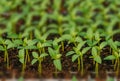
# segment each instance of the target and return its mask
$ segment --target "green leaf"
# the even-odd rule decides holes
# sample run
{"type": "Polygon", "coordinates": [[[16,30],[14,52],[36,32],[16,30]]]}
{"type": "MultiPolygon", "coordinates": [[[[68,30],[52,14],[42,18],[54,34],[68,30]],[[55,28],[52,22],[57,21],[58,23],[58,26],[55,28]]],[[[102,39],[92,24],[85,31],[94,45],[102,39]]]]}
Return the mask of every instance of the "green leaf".
{"type": "Polygon", "coordinates": [[[16,47],[16,45],[12,43],[10,44],[8,44],[7,49],[8,49],[16,47]]]}
{"type": "Polygon", "coordinates": [[[72,38],[71,35],[65,34],[67,35],[64,35],[60,38],[62,38],[62,41],[69,40],[73,39],[72,38]]]}
{"type": "Polygon", "coordinates": [[[32,56],[35,58],[38,58],[38,53],[36,52],[32,52],[32,56]]]}
{"type": "Polygon", "coordinates": [[[49,43],[43,43],[42,47],[48,47],[52,45],[49,43]]]}
{"type": "Polygon", "coordinates": [[[35,44],[36,42],[37,41],[29,40],[27,42],[28,46],[31,46],[35,44]]]}
{"type": "Polygon", "coordinates": [[[5,51],[4,47],[2,46],[0,46],[0,51],[5,51]]]}
{"type": "Polygon", "coordinates": [[[73,55],[72,58],[72,62],[73,62],[80,56],[78,55],[73,55]]]}
{"type": "Polygon", "coordinates": [[[90,28],[88,29],[86,35],[87,33],[87,38],[91,40],[92,40],[93,36],[93,30],[90,28]]]}
{"type": "Polygon", "coordinates": [[[24,49],[37,49],[37,47],[35,46],[25,46],[24,49]]]}
{"type": "Polygon", "coordinates": [[[23,65],[24,61],[24,58],[20,58],[19,60],[23,65]]]}
{"type": "Polygon", "coordinates": [[[22,40],[14,40],[14,42],[13,40],[14,44],[19,45],[23,44],[22,40]]]}
{"type": "Polygon", "coordinates": [[[49,47],[48,50],[49,53],[51,57],[54,57],[55,55],[55,53],[53,49],[49,47]]]}
{"type": "Polygon", "coordinates": [[[55,58],[53,59],[58,59],[63,55],[59,54],[56,54],[55,58]]]}
{"type": "Polygon", "coordinates": [[[115,60],[117,58],[113,55],[110,55],[106,57],[105,56],[104,60],[115,60]]]}
{"type": "Polygon", "coordinates": [[[86,42],[87,41],[82,41],[82,42],[78,44],[77,49],[77,51],[81,49],[86,42]]]}
{"type": "Polygon", "coordinates": [[[11,38],[19,38],[19,36],[17,34],[13,33],[11,34],[10,34],[6,37],[11,38]]]}
{"type": "Polygon", "coordinates": [[[75,53],[74,51],[70,51],[65,55],[68,56],[69,56],[75,53]]]}
{"type": "Polygon", "coordinates": [[[82,37],[76,37],[75,41],[81,43],[79,42],[84,41],[80,38],[82,37]]]}
{"type": "Polygon", "coordinates": [[[8,40],[7,40],[6,39],[5,44],[9,44],[7,45],[12,44],[12,41],[8,40]]]}
{"type": "Polygon", "coordinates": [[[110,46],[112,49],[117,51],[117,46],[113,41],[111,38],[108,42],[110,46]]]}
{"type": "Polygon", "coordinates": [[[93,47],[92,50],[92,55],[95,56],[99,53],[97,53],[97,48],[95,47],[93,47]]]}
{"type": "Polygon", "coordinates": [[[91,47],[87,47],[82,50],[82,54],[84,54],[89,50],[90,50],[91,47]]]}
{"type": "Polygon", "coordinates": [[[100,39],[100,35],[98,31],[95,33],[95,40],[99,41],[100,39]]]}
{"type": "Polygon", "coordinates": [[[95,61],[100,64],[102,63],[101,57],[98,55],[97,54],[94,58],[95,61]]]}
{"type": "Polygon", "coordinates": [[[32,65],[38,61],[37,59],[33,59],[31,63],[32,65]]]}
{"type": "Polygon", "coordinates": [[[24,50],[25,49],[21,49],[20,51],[19,49],[19,58],[24,58],[25,53],[24,50]]]}
{"type": "Polygon", "coordinates": [[[43,54],[40,54],[40,58],[42,58],[47,56],[49,55],[45,53],[41,53],[43,54]]]}
{"type": "Polygon", "coordinates": [[[104,48],[107,44],[107,42],[102,42],[100,45],[100,49],[104,48]]]}
{"type": "Polygon", "coordinates": [[[57,69],[60,71],[62,70],[62,65],[60,59],[57,59],[53,61],[56,68],[57,69]]]}

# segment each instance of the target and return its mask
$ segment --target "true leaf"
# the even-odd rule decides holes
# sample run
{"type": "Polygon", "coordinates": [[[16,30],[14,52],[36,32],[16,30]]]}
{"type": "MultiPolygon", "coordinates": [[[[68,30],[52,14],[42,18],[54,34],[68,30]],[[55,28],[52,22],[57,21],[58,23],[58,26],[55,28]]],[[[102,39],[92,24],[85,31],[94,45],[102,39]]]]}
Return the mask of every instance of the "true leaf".
{"type": "Polygon", "coordinates": [[[100,45],[100,49],[104,48],[107,44],[107,42],[102,42],[100,45]]]}
{"type": "Polygon", "coordinates": [[[49,55],[45,53],[41,53],[43,54],[40,54],[41,59],[42,58],[47,56],[49,55]]]}
{"type": "Polygon", "coordinates": [[[98,55],[97,54],[94,58],[95,61],[100,64],[102,63],[101,57],[98,55]]]}
{"type": "Polygon", "coordinates": [[[37,59],[33,59],[31,63],[32,65],[38,61],[37,59]]]}
{"type": "Polygon", "coordinates": [[[73,55],[72,58],[72,62],[73,62],[80,56],[78,55],[73,55]]]}
{"type": "Polygon", "coordinates": [[[104,60],[115,60],[117,58],[113,55],[110,55],[106,57],[105,56],[104,60]]]}
{"type": "Polygon", "coordinates": [[[5,50],[3,46],[0,46],[0,50],[3,51],[5,50]]]}
{"type": "Polygon", "coordinates": [[[97,51],[96,47],[93,47],[92,50],[92,55],[95,56],[97,55],[97,51]]]}
{"type": "Polygon", "coordinates": [[[19,60],[23,65],[24,61],[24,58],[20,58],[19,60]]]}
{"type": "Polygon", "coordinates": [[[82,54],[85,54],[90,48],[91,47],[87,47],[82,50],[82,54]]]}
{"type": "Polygon", "coordinates": [[[53,61],[56,68],[60,71],[62,70],[62,65],[60,59],[57,59],[53,61]]]}
{"type": "Polygon", "coordinates": [[[25,55],[24,49],[20,49],[22,50],[19,50],[19,56],[20,58],[24,58],[24,53],[25,55]]]}
{"type": "Polygon", "coordinates": [[[49,53],[51,57],[54,57],[55,53],[53,49],[49,47],[48,50],[49,53]]]}
{"type": "Polygon", "coordinates": [[[77,47],[77,50],[80,50],[86,42],[87,41],[82,41],[84,42],[79,43],[77,47]]]}
{"type": "Polygon", "coordinates": [[[69,56],[75,53],[74,51],[70,51],[65,55],[68,56],[69,56]]]}
{"type": "Polygon", "coordinates": [[[34,58],[38,58],[38,53],[34,52],[32,52],[32,55],[34,58]]]}

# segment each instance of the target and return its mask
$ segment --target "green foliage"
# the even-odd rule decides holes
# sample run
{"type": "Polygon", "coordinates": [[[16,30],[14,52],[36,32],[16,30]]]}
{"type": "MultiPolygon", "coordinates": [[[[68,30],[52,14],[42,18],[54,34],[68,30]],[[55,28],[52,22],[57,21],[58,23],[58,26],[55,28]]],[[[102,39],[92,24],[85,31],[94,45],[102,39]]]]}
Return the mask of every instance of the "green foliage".
{"type": "Polygon", "coordinates": [[[119,11],[120,0],[96,0],[98,1],[92,0],[38,0],[1,0],[0,5],[0,53],[1,51],[0,57],[4,58],[4,62],[7,64],[7,69],[9,66],[9,55],[10,54],[12,49],[13,52],[17,50],[19,52],[15,52],[18,56],[19,60],[23,66],[22,70],[24,71],[25,68],[27,63],[31,63],[33,65],[39,63],[38,66],[39,70],[38,70],[41,74],[41,63],[49,55],[45,53],[49,53],[50,56],[56,69],[60,71],[62,70],[62,66],[61,61],[62,55],[67,52],[66,56],[72,56],[71,61],[72,59],[72,62],[78,61],[78,70],[82,70],[80,71],[83,72],[83,67],[84,57],[85,53],[89,58],[90,54],[93,61],[93,64],[95,64],[95,69],[98,74],[99,65],[100,65],[104,62],[102,56],[102,52],[104,52],[104,48],[110,47],[110,53],[104,59],[104,60],[111,61],[114,63],[114,68],[118,73],[120,66],[120,62],[119,64],[120,56],[120,42],[118,36],[119,38],[120,30],[120,9],[119,11]],[[2,55],[2,53],[4,53],[4,57],[2,55]],[[38,52],[33,52],[36,51],[38,52]]]}
{"type": "Polygon", "coordinates": [[[75,47],[73,47],[73,51],[70,51],[65,55],[68,56],[72,55],[72,62],[76,61],[77,59],[78,61],[78,72],[80,69],[81,67],[81,74],[83,74],[83,55],[87,53],[85,52],[89,52],[87,51],[90,50],[90,47],[86,47],[82,49],[82,48],[86,43],[86,41],[82,41],[75,47]],[[80,67],[80,65],[81,65],[81,66],[80,67]]]}
{"type": "Polygon", "coordinates": [[[49,55],[45,53],[41,53],[40,55],[36,52],[32,52],[33,60],[31,62],[32,66],[34,64],[38,61],[39,65],[38,63],[38,71],[40,74],[41,76],[42,70],[42,64],[41,64],[44,58],[45,57],[49,55]]]}
{"type": "Polygon", "coordinates": [[[48,51],[52,59],[53,59],[54,66],[56,67],[56,69],[58,69],[60,71],[62,70],[62,64],[61,64],[61,56],[63,56],[60,54],[60,46],[58,45],[57,39],[53,41],[53,48],[50,47],[48,47],[48,51]],[[54,49],[53,49],[54,48],[54,49]]]}

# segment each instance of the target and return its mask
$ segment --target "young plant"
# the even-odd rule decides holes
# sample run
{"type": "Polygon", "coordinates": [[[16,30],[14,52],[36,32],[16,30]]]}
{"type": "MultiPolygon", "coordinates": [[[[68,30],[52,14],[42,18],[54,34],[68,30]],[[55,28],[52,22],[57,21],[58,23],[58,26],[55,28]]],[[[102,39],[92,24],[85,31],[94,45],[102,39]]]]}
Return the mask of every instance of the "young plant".
{"type": "Polygon", "coordinates": [[[4,62],[7,63],[7,69],[9,69],[9,59],[7,46],[4,39],[1,38],[0,41],[0,51],[4,51],[4,62]]]}
{"type": "Polygon", "coordinates": [[[78,71],[81,71],[81,75],[83,75],[84,71],[83,67],[84,69],[83,60],[84,53],[85,55],[86,53],[90,48],[91,47],[86,47],[82,49],[83,46],[85,45],[86,41],[82,41],[75,47],[73,47],[73,51],[69,51],[66,55],[67,56],[72,55],[72,62],[76,61],[77,59],[78,63],[78,71]]]}
{"type": "Polygon", "coordinates": [[[25,50],[24,49],[20,49],[18,54],[19,60],[22,64],[22,76],[24,73],[24,71],[26,67],[25,54],[25,50]]]}
{"type": "Polygon", "coordinates": [[[38,49],[40,54],[45,52],[45,47],[51,46],[52,42],[51,40],[47,40],[47,38],[49,34],[47,33],[43,35],[40,34],[40,31],[36,30],[35,32],[35,36],[37,43],[37,49],[38,49]]]}
{"type": "Polygon", "coordinates": [[[35,40],[29,40],[26,38],[24,39],[22,44],[24,44],[22,46],[18,46],[18,49],[24,49],[25,53],[25,60],[26,62],[30,62],[29,50],[37,49],[37,47],[35,45],[37,41],[35,40]]]}
{"type": "MultiPolygon", "coordinates": [[[[102,49],[108,44],[106,41],[100,42],[101,38],[100,37],[100,33],[101,32],[97,31],[96,32],[92,34],[94,35],[90,37],[92,38],[88,38],[91,40],[87,40],[87,44],[91,47],[92,51],[91,50],[92,57],[94,61],[92,62],[96,65],[95,66],[96,77],[98,77],[99,65],[100,64],[102,63],[102,60],[100,56],[101,54],[102,49]]],[[[90,31],[90,30],[89,29],[89,31],[90,31]]],[[[89,32],[89,34],[90,34],[90,33],[89,32]]]]}
{"type": "Polygon", "coordinates": [[[95,67],[96,77],[98,77],[99,65],[100,64],[102,63],[102,60],[100,56],[100,50],[99,52],[96,46],[95,45],[92,49],[91,54],[92,52],[92,57],[95,63],[95,67]]]}
{"type": "Polygon", "coordinates": [[[111,61],[115,60],[114,69],[115,71],[116,69],[117,76],[120,70],[120,49],[118,45],[119,45],[117,41],[114,42],[113,40],[109,40],[109,44],[112,49],[112,55],[110,55],[104,58],[104,60],[113,60],[111,61]]]}
{"type": "Polygon", "coordinates": [[[16,40],[12,41],[8,39],[6,40],[5,40],[1,38],[0,40],[0,44],[3,44],[1,45],[0,46],[0,50],[5,52],[4,55],[4,60],[7,64],[7,68],[9,68],[9,61],[8,50],[11,49],[12,49],[20,45],[21,43],[22,45],[22,41],[20,40],[16,40]]]}
{"type": "Polygon", "coordinates": [[[31,63],[32,63],[32,65],[38,61],[38,71],[40,74],[41,76],[42,70],[42,62],[44,57],[48,56],[49,55],[45,53],[41,53],[40,55],[36,52],[32,52],[32,55],[34,59],[33,59],[31,63]]]}
{"type": "Polygon", "coordinates": [[[62,55],[60,53],[60,47],[62,46],[58,45],[58,41],[57,43],[56,38],[53,42],[53,48],[49,47],[48,46],[48,51],[50,55],[53,60],[53,65],[54,63],[56,74],[58,69],[60,72],[62,70],[61,57],[62,55]]]}

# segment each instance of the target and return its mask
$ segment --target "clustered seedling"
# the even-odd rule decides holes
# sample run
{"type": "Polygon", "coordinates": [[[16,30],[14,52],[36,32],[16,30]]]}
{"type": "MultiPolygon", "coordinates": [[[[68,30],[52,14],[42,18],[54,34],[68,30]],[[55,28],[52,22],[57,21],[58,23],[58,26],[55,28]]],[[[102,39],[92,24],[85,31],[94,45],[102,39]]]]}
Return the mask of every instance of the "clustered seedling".
{"type": "Polygon", "coordinates": [[[39,0],[17,0],[15,1],[1,0],[0,5],[0,55],[3,59],[7,69],[10,69],[11,63],[11,50],[18,57],[20,64],[21,62],[22,73],[23,75],[27,67],[27,65],[32,65],[33,67],[36,63],[38,66],[38,71],[41,75],[43,71],[42,67],[42,63],[44,62],[46,58],[50,58],[51,59],[55,69],[56,73],[63,70],[64,65],[62,65],[63,60],[66,56],[69,59],[71,59],[73,63],[77,63],[78,67],[78,71],[83,75],[86,69],[86,67],[85,62],[90,60],[91,61],[92,59],[91,65],[95,66],[95,71],[97,76],[98,76],[100,67],[106,60],[110,62],[115,65],[113,67],[117,74],[120,72],[120,42],[119,38],[120,34],[120,12],[119,8],[120,4],[120,0],[106,0],[108,1],[100,0],[95,1],[93,0],[39,0]],[[103,54],[105,48],[109,49],[107,54],[105,53],[106,55],[103,54]],[[15,53],[14,50],[18,50],[15,53]],[[85,59],[86,56],[89,59],[85,59]]]}
{"type": "Polygon", "coordinates": [[[83,74],[84,70],[83,68],[85,67],[83,66],[83,55],[86,54],[86,52],[90,49],[90,47],[86,47],[82,49],[82,47],[85,45],[86,41],[81,41],[76,47],[73,47],[73,49],[74,51],[70,51],[66,54],[66,56],[69,56],[69,55],[74,55],[72,56],[72,62],[74,62],[75,60],[78,60],[78,71],[81,71],[81,74],[83,74]],[[81,50],[82,49],[82,50],[81,50]],[[80,69],[81,68],[81,69],[80,69]]]}

